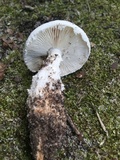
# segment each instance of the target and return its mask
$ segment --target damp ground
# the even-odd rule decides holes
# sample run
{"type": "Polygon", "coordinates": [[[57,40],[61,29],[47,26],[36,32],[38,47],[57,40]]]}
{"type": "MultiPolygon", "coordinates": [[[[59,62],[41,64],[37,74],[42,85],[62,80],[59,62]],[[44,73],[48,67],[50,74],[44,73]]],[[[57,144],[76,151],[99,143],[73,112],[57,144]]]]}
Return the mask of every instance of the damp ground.
{"type": "Polygon", "coordinates": [[[120,2],[117,0],[96,0],[92,1],[86,0],[63,0],[40,1],[24,0],[19,1],[13,0],[1,0],[0,5],[0,56],[1,60],[0,65],[0,122],[1,126],[0,139],[1,147],[0,160],[32,160],[29,138],[28,124],[26,116],[26,107],[27,89],[30,87],[32,76],[35,75],[28,70],[23,61],[23,50],[25,42],[30,32],[38,26],[46,22],[57,19],[69,20],[84,29],[90,40],[92,48],[90,57],[86,64],[80,70],[75,73],[65,77],[62,79],[65,85],[65,107],[70,116],[73,120],[77,127],[83,135],[87,146],[82,145],[77,142],[76,136],[71,136],[71,132],[68,127],[68,135],[70,135],[65,143],[64,148],[59,151],[57,156],[59,160],[116,160],[120,159],[120,93],[120,42],[120,2]],[[105,127],[101,127],[99,117],[98,119],[98,114],[105,127]]]}

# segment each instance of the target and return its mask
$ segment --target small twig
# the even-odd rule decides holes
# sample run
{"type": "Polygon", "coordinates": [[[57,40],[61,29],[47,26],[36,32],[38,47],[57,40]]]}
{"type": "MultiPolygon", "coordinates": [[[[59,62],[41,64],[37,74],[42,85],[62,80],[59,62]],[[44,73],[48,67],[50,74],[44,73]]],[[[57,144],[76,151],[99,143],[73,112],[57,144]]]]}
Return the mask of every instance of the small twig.
{"type": "Polygon", "coordinates": [[[103,141],[98,145],[101,146],[105,143],[106,139],[106,137],[104,137],[103,141]]]}
{"type": "Polygon", "coordinates": [[[98,151],[96,149],[95,153],[97,154],[99,160],[101,160],[101,157],[98,151]]]}
{"type": "Polygon", "coordinates": [[[24,9],[31,11],[35,10],[34,9],[34,7],[27,5],[26,6],[25,4],[24,9]]]}
{"type": "Polygon", "coordinates": [[[96,110],[96,114],[100,124],[103,130],[106,134],[107,138],[108,136],[108,131],[107,131],[105,126],[102,121],[98,112],[96,110]]]}
{"type": "Polygon", "coordinates": [[[88,7],[89,13],[91,11],[90,6],[88,0],[86,0],[86,2],[88,7]]]}
{"type": "Polygon", "coordinates": [[[71,118],[67,113],[66,116],[67,114],[67,119],[68,123],[72,129],[73,131],[77,136],[79,140],[80,141],[84,142],[85,144],[85,142],[82,135],[73,122],[71,118]]]}

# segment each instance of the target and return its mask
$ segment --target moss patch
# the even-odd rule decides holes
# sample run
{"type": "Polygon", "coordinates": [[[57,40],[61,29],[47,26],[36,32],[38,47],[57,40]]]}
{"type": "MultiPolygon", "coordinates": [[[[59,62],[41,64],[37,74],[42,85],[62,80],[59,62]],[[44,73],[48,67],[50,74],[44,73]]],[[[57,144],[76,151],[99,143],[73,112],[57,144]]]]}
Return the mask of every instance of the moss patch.
{"type": "MultiPolygon", "coordinates": [[[[113,159],[118,160],[120,157],[119,141],[120,137],[120,108],[119,110],[120,102],[120,90],[119,92],[120,84],[119,82],[120,78],[120,65],[119,67],[120,49],[119,43],[120,33],[120,3],[116,0],[97,0],[91,1],[87,0],[85,1],[81,0],[61,1],[56,0],[46,1],[34,1],[29,0],[25,1],[16,1],[14,0],[10,1],[6,0],[5,2],[1,0],[0,11],[0,31],[1,31],[0,35],[3,36],[6,34],[6,29],[11,28],[18,33],[22,33],[23,36],[21,41],[16,36],[15,42],[19,47],[14,48],[6,47],[1,39],[0,51],[0,55],[2,58],[2,62],[6,64],[7,66],[4,79],[0,82],[0,100],[1,120],[0,118],[1,126],[1,143],[2,151],[0,154],[0,160],[16,160],[21,159],[28,160],[32,160],[30,147],[29,146],[29,133],[27,128],[26,109],[25,105],[27,96],[27,88],[30,88],[32,74],[28,70],[24,64],[23,60],[22,51],[25,41],[32,30],[38,25],[51,20],[60,19],[70,20],[84,29],[92,43],[92,49],[90,58],[83,68],[75,73],[64,78],[62,78],[66,88],[65,95],[65,106],[75,123],[83,134],[86,141],[89,145],[89,149],[85,150],[82,149],[73,145],[70,139],[70,145],[72,146],[70,159],[78,160],[79,159],[96,159],[109,160],[113,159]],[[108,131],[109,137],[104,141],[106,136],[100,125],[96,113],[96,109],[99,114],[108,131]],[[81,71],[85,72],[84,76],[80,78],[81,71]],[[26,5],[30,5],[34,9],[27,8],[26,5]],[[74,155],[74,150],[76,151],[74,155]]],[[[64,157],[64,150],[60,150],[60,159],[68,159],[64,157]]],[[[10,36],[14,38],[14,35],[10,36]]]]}

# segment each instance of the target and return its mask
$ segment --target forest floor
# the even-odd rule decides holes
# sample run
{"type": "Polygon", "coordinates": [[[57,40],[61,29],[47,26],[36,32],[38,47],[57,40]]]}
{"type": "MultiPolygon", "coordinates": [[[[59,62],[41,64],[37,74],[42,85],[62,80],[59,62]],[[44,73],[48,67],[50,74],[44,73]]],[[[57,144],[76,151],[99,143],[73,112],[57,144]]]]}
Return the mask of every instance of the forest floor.
{"type": "Polygon", "coordinates": [[[29,136],[26,107],[27,89],[30,88],[31,81],[33,74],[26,67],[23,60],[23,51],[25,42],[31,31],[40,25],[46,22],[57,19],[68,20],[74,23],[83,29],[90,39],[92,49],[89,59],[82,69],[73,74],[62,78],[65,85],[65,106],[69,114],[80,131],[89,147],[85,148],[76,144],[72,144],[71,139],[68,148],[68,153],[64,155],[64,152],[60,154],[58,160],[116,160],[120,159],[120,2],[117,0],[92,0],[94,1],[86,0],[48,0],[43,1],[21,0],[20,1],[14,0],[1,0],[0,3],[0,79],[0,126],[1,124],[0,139],[1,147],[0,160],[32,160],[31,151],[29,144],[29,136]]]}

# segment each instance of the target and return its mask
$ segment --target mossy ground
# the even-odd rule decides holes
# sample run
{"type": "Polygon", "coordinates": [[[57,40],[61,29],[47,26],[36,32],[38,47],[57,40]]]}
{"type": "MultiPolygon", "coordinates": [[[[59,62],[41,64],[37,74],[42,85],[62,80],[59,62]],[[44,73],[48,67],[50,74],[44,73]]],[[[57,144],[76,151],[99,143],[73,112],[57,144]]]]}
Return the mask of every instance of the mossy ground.
{"type": "Polygon", "coordinates": [[[1,51],[2,62],[6,64],[7,66],[4,79],[0,83],[0,108],[1,112],[0,118],[1,126],[0,139],[1,147],[0,160],[33,160],[30,154],[29,139],[29,132],[27,128],[26,107],[25,105],[27,96],[27,90],[30,86],[31,83],[32,73],[28,70],[23,61],[22,51],[25,41],[30,33],[35,27],[37,25],[55,19],[64,19],[73,22],[85,30],[92,43],[91,55],[89,59],[82,69],[73,74],[62,79],[66,87],[65,96],[65,106],[67,110],[86,140],[92,148],[88,150],[76,151],[78,152],[77,156],[71,159],[80,160],[78,159],[91,160],[116,160],[120,159],[120,84],[120,69],[119,65],[120,59],[120,4],[119,0],[92,0],[94,1],[86,0],[68,0],[34,1],[30,0],[22,1],[12,0],[0,1],[0,28],[1,32],[0,35],[3,36],[6,34],[5,30],[9,28],[13,30],[17,33],[22,33],[23,37],[21,42],[17,39],[17,45],[22,47],[14,48],[4,47],[2,42],[0,51],[1,51]],[[96,110],[98,112],[108,132],[108,136],[103,145],[100,144],[105,140],[106,135],[101,127],[96,114],[96,110]],[[32,9],[24,7],[25,5],[29,5],[33,7],[32,9]],[[85,75],[81,78],[80,74],[85,71],[85,75]]]}

